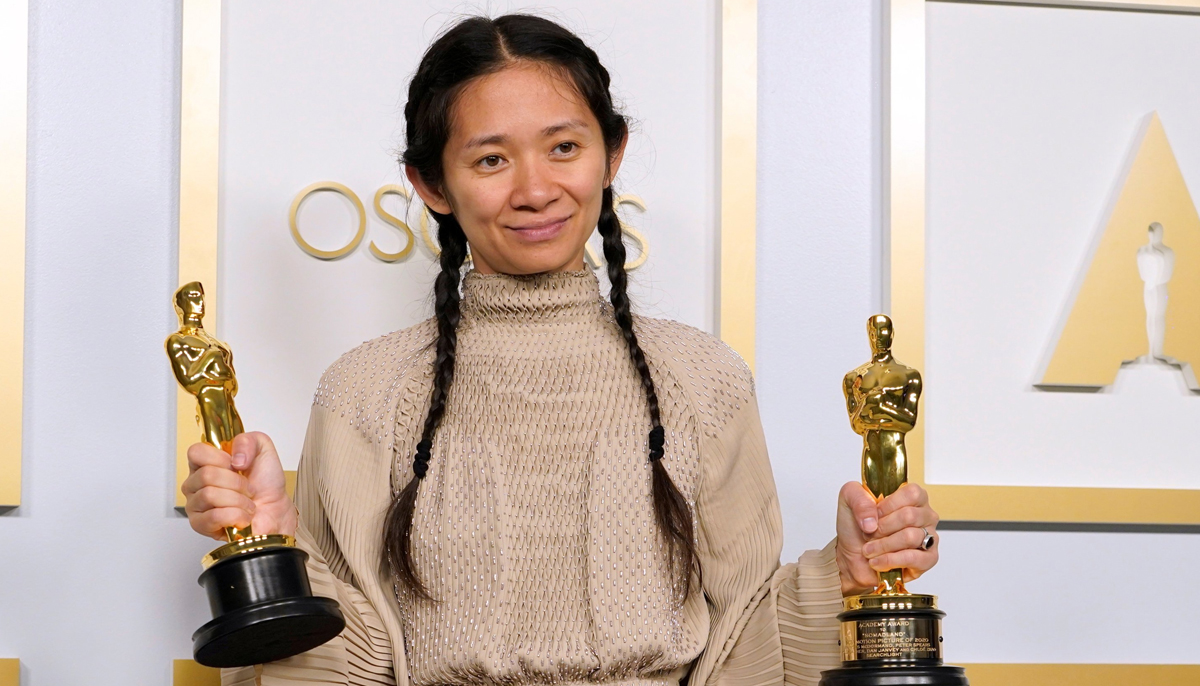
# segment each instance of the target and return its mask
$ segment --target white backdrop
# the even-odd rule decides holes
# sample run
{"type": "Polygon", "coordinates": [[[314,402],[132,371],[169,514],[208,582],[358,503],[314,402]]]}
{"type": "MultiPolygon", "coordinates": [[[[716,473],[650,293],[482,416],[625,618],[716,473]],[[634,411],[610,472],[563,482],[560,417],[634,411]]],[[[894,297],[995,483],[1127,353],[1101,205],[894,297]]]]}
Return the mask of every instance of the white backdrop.
{"type": "Polygon", "coordinates": [[[1124,367],[1113,386],[1101,393],[1045,391],[1033,387],[1096,238],[1108,219],[1106,212],[1124,180],[1125,161],[1135,153],[1142,121],[1157,109],[1194,198],[1200,198],[1200,60],[1200,16],[940,3],[928,3],[928,204],[926,405],[927,479],[937,483],[1162,488],[1200,488],[1200,467],[1193,430],[1200,418],[1200,394],[1188,391],[1179,372],[1151,367],[1124,367]]]}
{"type": "MultiPolygon", "coordinates": [[[[172,659],[190,657],[190,635],[209,613],[194,576],[211,543],[193,534],[173,508],[175,383],[163,358],[162,339],[176,324],[168,299],[175,286],[179,71],[179,7],[154,0],[58,3],[31,1],[29,162],[23,506],[0,515],[0,656],[22,658],[22,685],[168,686],[172,659]]],[[[842,482],[857,478],[859,439],[848,428],[840,398],[840,375],[865,359],[864,319],[879,308],[880,202],[880,9],[878,0],[759,0],[759,288],[757,372],[759,399],[784,514],[786,560],[832,536],[835,493],[842,482]]],[[[1200,567],[1200,537],[1195,534],[943,531],[941,564],[913,587],[942,597],[949,660],[961,662],[1200,662],[1194,570],[1200,567]]],[[[671,131],[655,131],[652,142],[660,148],[671,131]]]]}
{"type": "MultiPolygon", "coordinates": [[[[376,190],[386,184],[408,185],[394,157],[403,144],[403,108],[409,79],[426,45],[460,14],[486,6],[481,3],[369,0],[340,2],[267,0],[225,3],[223,26],[221,180],[221,336],[233,347],[240,381],[239,408],[247,425],[272,435],[288,468],[295,467],[318,377],[339,355],[363,341],[424,319],[437,266],[423,241],[404,262],[384,263],[367,252],[372,239],[387,253],[402,249],[400,233],[379,219],[370,207],[376,190]],[[337,181],[350,187],[368,209],[368,234],[356,251],[338,261],[321,261],[301,251],[288,232],[287,211],[298,191],[317,181],[337,181]]],[[[635,128],[616,185],[617,194],[632,193],[645,200],[647,212],[622,211],[622,218],[648,236],[651,259],[634,273],[632,296],[641,313],[678,319],[708,331],[713,329],[718,127],[717,52],[719,9],[715,0],[615,1],[602,3],[574,0],[547,7],[516,2],[488,2],[489,11],[529,10],[559,19],[582,35],[611,72],[615,97],[635,128]]],[[[302,207],[299,225],[305,239],[319,249],[331,250],[347,244],[355,229],[355,213],[349,201],[330,192],[311,196],[302,207]]],[[[403,213],[403,201],[390,195],[384,205],[393,214],[403,213]]],[[[409,222],[420,239],[415,208],[409,222]]]]}

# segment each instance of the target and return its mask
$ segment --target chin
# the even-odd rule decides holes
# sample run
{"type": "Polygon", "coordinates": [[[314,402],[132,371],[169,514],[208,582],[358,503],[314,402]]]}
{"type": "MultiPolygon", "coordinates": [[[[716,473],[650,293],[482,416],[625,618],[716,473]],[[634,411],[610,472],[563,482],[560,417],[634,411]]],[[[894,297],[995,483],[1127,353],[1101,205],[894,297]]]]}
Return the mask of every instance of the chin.
{"type": "Polygon", "coordinates": [[[515,275],[524,275],[571,270],[578,267],[577,263],[583,246],[549,244],[538,246],[525,245],[513,246],[512,251],[505,255],[504,266],[496,270],[515,275]]]}

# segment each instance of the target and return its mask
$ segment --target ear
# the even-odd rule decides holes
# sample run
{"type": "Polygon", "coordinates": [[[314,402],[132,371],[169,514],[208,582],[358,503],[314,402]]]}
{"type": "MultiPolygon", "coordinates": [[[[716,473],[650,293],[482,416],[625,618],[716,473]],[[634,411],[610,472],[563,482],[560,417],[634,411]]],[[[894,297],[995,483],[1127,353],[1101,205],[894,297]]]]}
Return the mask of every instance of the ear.
{"type": "Polygon", "coordinates": [[[624,152],[628,141],[628,132],[627,129],[615,152],[610,159],[609,168],[607,176],[604,183],[604,188],[608,188],[617,174],[622,161],[624,152]]]}
{"type": "Polygon", "coordinates": [[[404,165],[405,174],[425,205],[431,210],[440,214],[452,214],[452,209],[447,198],[437,189],[433,188],[425,182],[416,168],[410,165],[404,165]]]}

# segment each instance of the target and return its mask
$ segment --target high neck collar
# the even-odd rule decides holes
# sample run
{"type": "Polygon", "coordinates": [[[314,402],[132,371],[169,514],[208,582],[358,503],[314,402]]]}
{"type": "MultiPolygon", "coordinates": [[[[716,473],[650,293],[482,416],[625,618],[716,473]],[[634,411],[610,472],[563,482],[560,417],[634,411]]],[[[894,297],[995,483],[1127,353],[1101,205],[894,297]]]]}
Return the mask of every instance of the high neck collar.
{"type": "Polygon", "coordinates": [[[601,301],[598,280],[592,269],[530,275],[484,274],[472,270],[464,277],[462,311],[464,318],[495,322],[524,322],[558,320],[581,317],[594,317],[600,311],[601,301]]]}

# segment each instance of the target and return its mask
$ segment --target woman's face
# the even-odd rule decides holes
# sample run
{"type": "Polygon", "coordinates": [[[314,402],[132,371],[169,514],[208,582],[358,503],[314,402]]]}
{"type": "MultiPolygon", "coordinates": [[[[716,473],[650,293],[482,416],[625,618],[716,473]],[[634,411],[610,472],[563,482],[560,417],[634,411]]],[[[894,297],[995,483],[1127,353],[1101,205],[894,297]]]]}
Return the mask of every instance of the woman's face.
{"type": "Polygon", "coordinates": [[[585,244],[599,218],[603,191],[617,171],[623,154],[624,140],[606,171],[606,150],[598,121],[571,83],[551,68],[538,63],[522,62],[473,81],[464,87],[451,108],[450,136],[443,153],[444,178],[442,188],[429,188],[411,166],[405,172],[428,207],[442,214],[454,213],[469,242],[474,268],[483,273],[527,274],[583,269],[585,244]]]}

